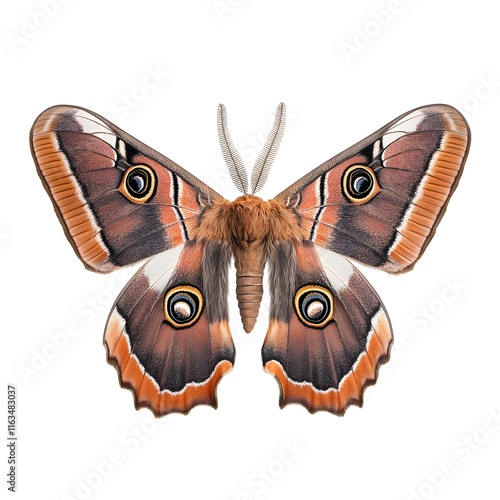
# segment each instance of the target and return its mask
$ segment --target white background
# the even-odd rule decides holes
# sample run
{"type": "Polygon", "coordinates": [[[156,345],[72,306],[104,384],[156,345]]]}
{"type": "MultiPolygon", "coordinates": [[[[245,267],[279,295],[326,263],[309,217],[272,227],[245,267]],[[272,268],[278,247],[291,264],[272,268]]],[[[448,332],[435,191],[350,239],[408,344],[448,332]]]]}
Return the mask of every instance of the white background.
{"type": "MultiPolygon", "coordinates": [[[[498,16],[489,2],[383,0],[350,2],[263,0],[123,1],[27,0],[6,3],[1,14],[1,116],[2,138],[0,248],[2,267],[2,373],[4,401],[8,382],[16,385],[18,394],[18,499],[153,498],[240,500],[251,498],[498,499],[500,495],[500,382],[498,310],[498,227],[500,74],[498,16]],[[236,367],[218,386],[219,410],[198,406],[188,416],[171,415],[156,421],[148,410],[135,411],[131,393],[119,387],[115,369],[107,364],[101,336],[110,306],[132,269],[104,276],[87,272],[70,248],[34,168],[28,142],[29,127],[40,112],[53,104],[74,104],[90,108],[183,166],[231,200],[238,195],[227,176],[216,135],[216,106],[225,102],[233,138],[250,167],[281,100],[287,103],[289,121],[282,145],[262,197],[270,198],[311,169],[413,107],[442,101],[459,107],[470,122],[473,143],[463,177],[431,245],[413,272],[397,277],[363,267],[363,271],[383,299],[392,319],[396,342],[391,361],[381,369],[377,385],[366,390],[364,408],[353,407],[341,418],[325,413],[312,415],[300,406],[278,407],[278,384],[261,369],[260,349],[266,330],[266,297],[257,327],[249,337],[242,332],[233,298],[231,325],[237,348],[236,367]]],[[[3,447],[2,461],[2,490],[6,492],[7,448],[3,447]]]]}

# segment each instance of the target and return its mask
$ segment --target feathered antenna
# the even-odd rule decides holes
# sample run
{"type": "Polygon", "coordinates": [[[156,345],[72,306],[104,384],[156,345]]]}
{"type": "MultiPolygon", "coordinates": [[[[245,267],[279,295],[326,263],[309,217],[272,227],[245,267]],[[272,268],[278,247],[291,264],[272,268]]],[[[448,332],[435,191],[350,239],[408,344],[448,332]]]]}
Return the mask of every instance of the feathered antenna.
{"type": "Polygon", "coordinates": [[[246,170],[241,157],[234,144],[231,138],[228,127],[226,109],[223,104],[219,104],[218,109],[217,124],[219,141],[223,156],[229,171],[232,180],[238,190],[244,194],[248,193],[248,179],[246,170]]]}
{"type": "Polygon", "coordinates": [[[251,181],[251,186],[252,194],[254,194],[263,187],[267,179],[273,161],[277,153],[284,131],[286,120],[286,109],[284,103],[280,103],[277,109],[273,126],[269,135],[257,159],[252,172],[251,181]]]}

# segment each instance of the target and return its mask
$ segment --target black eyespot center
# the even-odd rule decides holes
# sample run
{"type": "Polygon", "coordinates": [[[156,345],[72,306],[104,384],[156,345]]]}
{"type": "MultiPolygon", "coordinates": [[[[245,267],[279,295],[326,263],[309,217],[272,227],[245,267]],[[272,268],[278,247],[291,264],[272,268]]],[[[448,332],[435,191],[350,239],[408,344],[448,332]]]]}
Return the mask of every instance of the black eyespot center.
{"type": "Polygon", "coordinates": [[[137,196],[141,196],[147,189],[149,183],[149,179],[145,172],[145,171],[138,169],[131,174],[127,178],[127,186],[131,192],[137,195],[137,196]]]}
{"type": "Polygon", "coordinates": [[[299,300],[302,314],[304,318],[313,323],[321,323],[329,313],[329,301],[325,294],[324,294],[319,291],[315,291],[303,295],[299,300]]]}
{"type": "Polygon", "coordinates": [[[193,325],[198,319],[201,313],[203,305],[203,299],[201,293],[197,288],[190,286],[178,286],[168,291],[165,296],[164,301],[164,317],[170,324],[176,328],[184,328],[193,325]]]}
{"type": "Polygon", "coordinates": [[[351,196],[357,198],[364,198],[371,189],[373,185],[373,177],[364,169],[360,168],[356,168],[349,173],[347,181],[347,188],[351,196]]]}
{"type": "Polygon", "coordinates": [[[364,195],[369,192],[373,184],[373,180],[371,176],[368,176],[364,171],[359,171],[352,174],[352,185],[353,191],[360,195],[364,195]]]}
{"type": "Polygon", "coordinates": [[[316,328],[322,328],[333,319],[334,298],[330,290],[322,286],[317,285],[308,285],[299,289],[295,296],[295,308],[298,316],[301,321],[308,326],[316,328]]]}
{"type": "Polygon", "coordinates": [[[352,202],[358,204],[367,202],[377,194],[380,190],[375,173],[370,167],[363,165],[353,165],[347,169],[344,173],[342,181],[342,187],[344,195],[352,202]]]}
{"type": "Polygon", "coordinates": [[[120,187],[120,191],[131,201],[138,203],[144,203],[150,199],[154,194],[156,190],[157,179],[153,169],[146,165],[133,165],[127,169],[123,177],[120,187]]]}
{"type": "Polygon", "coordinates": [[[170,316],[178,323],[188,323],[195,315],[199,306],[198,302],[195,296],[186,292],[178,292],[169,299],[168,306],[170,316]]]}

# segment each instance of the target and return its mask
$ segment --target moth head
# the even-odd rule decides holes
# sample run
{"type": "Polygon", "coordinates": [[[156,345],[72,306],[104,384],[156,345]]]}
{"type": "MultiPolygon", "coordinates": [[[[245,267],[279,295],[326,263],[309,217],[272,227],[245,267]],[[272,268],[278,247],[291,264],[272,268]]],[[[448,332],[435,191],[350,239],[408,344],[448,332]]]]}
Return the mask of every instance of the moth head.
{"type": "Polygon", "coordinates": [[[344,195],[354,204],[363,204],[369,201],[381,190],[377,180],[375,173],[369,166],[355,164],[346,169],[342,177],[342,190],[344,195]]]}
{"type": "Polygon", "coordinates": [[[157,178],[153,169],[146,165],[141,164],[131,166],[125,171],[120,185],[119,190],[127,199],[135,203],[146,203],[155,194],[157,185],[157,178]]]}

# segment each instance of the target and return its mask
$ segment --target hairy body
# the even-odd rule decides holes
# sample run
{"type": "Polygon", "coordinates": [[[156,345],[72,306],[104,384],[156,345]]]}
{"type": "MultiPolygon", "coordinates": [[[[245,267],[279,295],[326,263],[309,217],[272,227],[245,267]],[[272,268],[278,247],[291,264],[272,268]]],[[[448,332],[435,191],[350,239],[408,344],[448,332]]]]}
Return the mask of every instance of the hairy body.
{"type": "Polygon", "coordinates": [[[234,256],[237,280],[237,296],[240,313],[244,328],[247,333],[252,330],[256,322],[263,291],[262,281],[265,265],[278,244],[288,242],[299,241],[306,238],[293,211],[283,203],[274,199],[266,201],[257,196],[246,194],[231,202],[224,200],[216,202],[206,210],[196,238],[210,242],[224,242],[234,256]]]}

